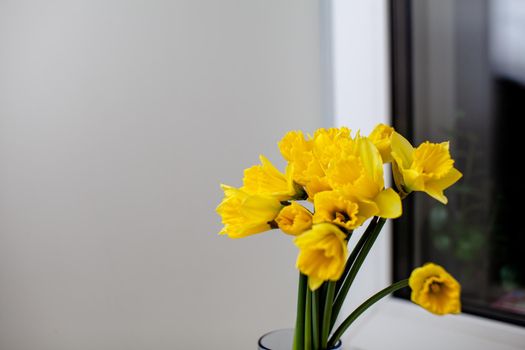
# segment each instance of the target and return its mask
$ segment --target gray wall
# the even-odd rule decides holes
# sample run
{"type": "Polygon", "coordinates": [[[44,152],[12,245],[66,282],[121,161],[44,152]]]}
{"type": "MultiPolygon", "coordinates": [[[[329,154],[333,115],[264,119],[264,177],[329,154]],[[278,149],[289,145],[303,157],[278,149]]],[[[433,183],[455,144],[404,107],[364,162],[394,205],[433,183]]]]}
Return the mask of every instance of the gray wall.
{"type": "Polygon", "coordinates": [[[255,163],[262,152],[281,166],[276,143],[287,129],[312,130],[320,125],[319,2],[311,0],[135,1],[2,1],[0,7],[0,344],[1,350],[144,349],[254,349],[257,337],[269,330],[293,325],[296,286],[295,249],[290,238],[276,231],[238,241],[217,236],[220,221],[214,210],[221,198],[219,182],[240,186],[243,169],[255,163]]]}

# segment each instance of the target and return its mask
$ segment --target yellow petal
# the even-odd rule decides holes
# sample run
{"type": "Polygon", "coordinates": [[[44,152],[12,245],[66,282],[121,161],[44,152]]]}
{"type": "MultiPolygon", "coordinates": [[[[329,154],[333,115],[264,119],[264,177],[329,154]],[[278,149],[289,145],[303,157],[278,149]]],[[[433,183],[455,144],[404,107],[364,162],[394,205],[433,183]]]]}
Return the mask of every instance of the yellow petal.
{"type": "Polygon", "coordinates": [[[374,200],[377,205],[379,209],[379,213],[377,215],[384,218],[397,218],[401,216],[402,212],[402,207],[401,200],[398,194],[391,187],[380,192],[378,196],[374,200]]]}
{"type": "Polygon", "coordinates": [[[299,184],[305,185],[309,177],[305,173],[313,159],[312,149],[313,143],[311,140],[306,140],[302,132],[300,131],[290,131],[283,137],[279,143],[279,148],[283,157],[293,165],[293,180],[299,184]]]}
{"type": "Polygon", "coordinates": [[[371,200],[362,200],[358,202],[359,210],[358,214],[359,220],[359,225],[361,225],[368,219],[379,214],[379,209],[377,203],[371,200]]]}
{"type": "Polygon", "coordinates": [[[244,170],[243,187],[240,189],[249,194],[256,195],[268,195],[277,197],[280,201],[291,199],[296,193],[290,173],[286,174],[281,173],[267,158],[260,154],[261,165],[256,165],[244,170]]]}
{"type": "Polygon", "coordinates": [[[404,188],[410,191],[425,191],[425,179],[421,173],[413,169],[400,169],[404,183],[404,188]]]}
{"type": "Polygon", "coordinates": [[[446,205],[448,203],[448,199],[444,194],[442,190],[435,188],[431,186],[427,186],[427,187],[424,192],[426,193],[433,198],[446,205]]]}
{"type": "Polygon", "coordinates": [[[309,276],[308,279],[308,285],[311,291],[315,291],[316,290],[322,285],[324,281],[321,279],[314,276],[309,276]]]}
{"type": "Polygon", "coordinates": [[[385,124],[378,124],[371,133],[368,138],[372,141],[379,151],[382,157],[383,163],[387,163],[392,161],[391,150],[391,137],[395,129],[385,124]]]}
{"type": "Polygon", "coordinates": [[[424,142],[415,149],[413,153],[411,169],[413,169],[430,179],[439,179],[445,176],[453,167],[454,161],[451,157],[449,150],[449,142],[433,143],[427,141],[424,142]]]}
{"type": "Polygon", "coordinates": [[[305,188],[309,198],[312,199],[316,196],[315,195],[321,192],[331,190],[331,186],[330,186],[326,177],[312,176],[306,185],[305,188]]]}
{"type": "Polygon", "coordinates": [[[452,168],[445,176],[439,179],[435,180],[431,180],[427,182],[427,186],[429,185],[435,188],[439,189],[444,190],[451,186],[455,183],[463,176],[462,173],[455,168],[452,168]]]}
{"type": "Polygon", "coordinates": [[[273,197],[256,195],[250,195],[243,191],[226,185],[221,185],[225,195],[223,200],[216,209],[217,213],[221,216],[224,227],[219,234],[226,234],[231,238],[239,238],[269,230],[272,228],[269,224],[278,214],[282,206],[279,200],[273,197]]]}
{"type": "Polygon", "coordinates": [[[292,161],[294,157],[294,152],[298,150],[298,149],[303,150],[308,150],[307,142],[305,139],[302,131],[290,131],[284,136],[278,144],[278,146],[284,158],[289,161],[292,161]]]}
{"type": "Polygon", "coordinates": [[[381,156],[378,150],[372,142],[368,138],[364,137],[357,137],[356,140],[357,149],[359,150],[359,156],[361,160],[368,178],[377,184],[378,189],[382,189],[384,185],[383,170],[383,164],[381,156]]]}
{"type": "Polygon", "coordinates": [[[242,204],[241,208],[241,213],[247,217],[250,217],[251,219],[263,222],[269,222],[275,219],[278,214],[283,206],[278,199],[273,197],[253,195],[246,198],[242,204]]]}
{"type": "Polygon", "coordinates": [[[449,173],[442,178],[437,180],[429,180],[426,184],[425,192],[437,200],[444,204],[448,203],[448,198],[444,195],[443,190],[449,187],[459,180],[462,176],[461,172],[454,168],[452,168],[449,173]]]}
{"type": "Polygon", "coordinates": [[[353,155],[348,156],[334,159],[330,164],[326,172],[326,175],[328,182],[333,188],[342,187],[349,184],[355,183],[361,177],[365,176],[365,170],[362,164],[361,159],[353,155]]]}
{"type": "Polygon", "coordinates": [[[412,157],[414,149],[410,142],[397,132],[393,132],[391,139],[391,143],[392,155],[395,159],[397,155],[398,163],[398,167],[405,169],[410,167],[412,163],[412,157]]]}

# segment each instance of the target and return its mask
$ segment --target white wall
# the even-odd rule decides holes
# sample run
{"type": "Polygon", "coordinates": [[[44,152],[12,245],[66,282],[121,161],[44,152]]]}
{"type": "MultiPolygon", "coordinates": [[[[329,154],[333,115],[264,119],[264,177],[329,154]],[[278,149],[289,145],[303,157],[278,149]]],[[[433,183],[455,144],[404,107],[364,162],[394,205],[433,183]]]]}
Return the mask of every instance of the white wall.
{"type": "MultiPolygon", "coordinates": [[[[333,101],[336,125],[349,127],[357,133],[358,129],[363,135],[368,135],[378,123],[390,124],[389,89],[388,68],[389,60],[387,34],[388,5],[386,0],[332,0],[332,19],[331,23],[333,43],[333,101]]],[[[390,283],[391,279],[390,268],[390,225],[387,223],[364,264],[350,293],[342,313],[343,318],[370,296],[390,283]]],[[[347,331],[348,342],[354,342],[355,332],[347,331]]],[[[356,242],[363,229],[351,239],[351,244],[356,242]]]]}
{"type": "Polygon", "coordinates": [[[277,140],[289,129],[313,130],[320,125],[319,4],[314,0],[132,1],[0,1],[0,350],[144,349],[253,349],[258,336],[269,330],[293,325],[296,288],[295,249],[289,238],[275,232],[236,241],[217,236],[220,225],[214,209],[221,199],[219,182],[240,185],[242,169],[255,163],[260,152],[278,162],[277,140]]]}

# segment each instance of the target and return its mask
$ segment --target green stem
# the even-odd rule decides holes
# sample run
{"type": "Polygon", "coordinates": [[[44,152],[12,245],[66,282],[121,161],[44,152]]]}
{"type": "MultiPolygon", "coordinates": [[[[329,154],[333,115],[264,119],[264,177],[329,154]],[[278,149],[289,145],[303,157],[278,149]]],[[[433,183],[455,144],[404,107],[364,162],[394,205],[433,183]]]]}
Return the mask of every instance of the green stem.
{"type": "Polygon", "coordinates": [[[318,326],[319,332],[319,347],[321,350],[323,320],[326,302],[327,293],[329,281],[325,281],[316,291],[319,295],[318,304],[319,308],[318,309],[318,316],[319,322],[318,326]]]}
{"type": "Polygon", "coordinates": [[[329,347],[333,347],[350,325],[364,312],[371,306],[381,299],[390,294],[398,290],[408,286],[408,279],[404,279],[395,283],[388,287],[380,291],[368,299],[352,312],[342,323],[337,329],[334,333],[330,340],[328,344],[329,347]]]}
{"type": "Polygon", "coordinates": [[[311,350],[312,348],[312,312],[312,292],[308,289],[306,297],[305,313],[304,330],[304,350],[311,350]]]}
{"type": "Polygon", "coordinates": [[[300,273],[299,277],[298,292],[297,305],[296,322],[294,334],[294,341],[293,350],[304,350],[304,337],[305,309],[307,289],[307,276],[301,273],[300,273]]]}
{"type": "Polygon", "coordinates": [[[325,305],[324,309],[322,326],[321,341],[321,348],[326,350],[327,346],[328,338],[330,331],[332,327],[330,322],[332,315],[332,308],[335,292],[335,287],[336,283],[331,281],[328,282],[327,292],[325,300],[325,305]]]}
{"type": "Polygon", "coordinates": [[[319,318],[320,314],[319,313],[319,305],[320,289],[316,289],[318,290],[311,292],[312,294],[312,330],[313,346],[314,350],[318,350],[320,345],[319,338],[320,327],[319,326],[319,318]]]}
{"type": "Polygon", "coordinates": [[[351,267],[348,275],[342,285],[339,293],[333,305],[333,310],[332,317],[330,323],[330,328],[334,326],[335,322],[345,300],[349,290],[358,272],[372,247],[380,232],[383,226],[386,221],[384,218],[380,218],[367,239],[365,243],[351,267]]]}
{"type": "Polygon", "coordinates": [[[345,269],[340,279],[337,281],[335,293],[336,297],[338,295],[343,284],[343,283],[348,275],[349,271],[355,260],[358,254],[361,250],[365,243],[367,239],[375,227],[377,223],[377,217],[373,217],[367,228],[360,238],[356,245],[353,249],[349,257],[346,262],[345,269]]]}

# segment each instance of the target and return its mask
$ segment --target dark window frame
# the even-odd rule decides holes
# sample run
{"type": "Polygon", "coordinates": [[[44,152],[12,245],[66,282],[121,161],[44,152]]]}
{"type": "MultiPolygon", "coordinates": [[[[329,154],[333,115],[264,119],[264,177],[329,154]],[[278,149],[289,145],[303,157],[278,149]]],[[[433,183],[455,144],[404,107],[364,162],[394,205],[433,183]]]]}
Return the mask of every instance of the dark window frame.
{"type": "MultiPolygon", "coordinates": [[[[411,69],[413,65],[412,54],[412,15],[411,11],[412,5],[412,0],[389,0],[390,53],[391,89],[391,113],[393,126],[409,139],[413,139],[413,75],[411,69]]],[[[392,259],[392,275],[394,281],[406,278],[418,262],[415,261],[415,233],[413,229],[414,215],[412,195],[403,202],[404,215],[400,218],[393,221],[392,259]]],[[[488,308],[462,301],[462,312],[525,327],[525,315],[523,316],[488,308]]],[[[410,299],[410,291],[406,288],[403,290],[395,293],[395,298],[410,299]]]]}

